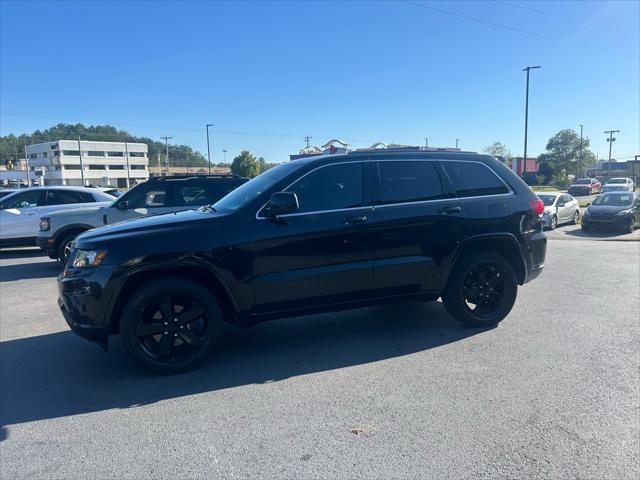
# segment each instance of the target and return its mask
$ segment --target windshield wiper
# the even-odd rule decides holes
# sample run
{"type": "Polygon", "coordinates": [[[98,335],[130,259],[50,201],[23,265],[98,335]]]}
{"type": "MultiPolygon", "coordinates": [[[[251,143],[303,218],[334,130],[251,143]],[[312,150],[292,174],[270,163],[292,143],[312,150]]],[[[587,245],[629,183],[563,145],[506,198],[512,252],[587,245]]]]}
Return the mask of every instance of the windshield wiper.
{"type": "Polygon", "coordinates": [[[212,205],[208,204],[209,205],[205,205],[199,208],[198,207],[198,211],[213,213],[216,213],[217,211],[212,205]]]}

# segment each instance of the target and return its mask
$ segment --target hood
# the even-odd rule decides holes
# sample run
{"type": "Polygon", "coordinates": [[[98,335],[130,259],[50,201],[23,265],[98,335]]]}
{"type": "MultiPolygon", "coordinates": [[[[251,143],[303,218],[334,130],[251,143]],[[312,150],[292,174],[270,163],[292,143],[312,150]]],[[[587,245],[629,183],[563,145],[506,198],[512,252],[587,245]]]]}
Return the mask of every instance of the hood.
{"type": "Polygon", "coordinates": [[[194,210],[189,210],[180,212],[139,218],[116,223],[90,230],[78,236],[76,241],[78,246],[82,248],[98,243],[121,239],[129,239],[133,237],[148,236],[153,236],[155,237],[169,233],[173,233],[193,225],[193,223],[213,218],[222,215],[217,213],[202,212],[194,210]]]}
{"type": "Polygon", "coordinates": [[[604,205],[593,205],[593,204],[586,208],[588,212],[593,215],[614,215],[619,212],[631,208],[631,205],[622,206],[604,205]]]}
{"type": "Polygon", "coordinates": [[[56,218],[68,216],[89,215],[93,215],[98,211],[109,206],[113,202],[97,202],[95,206],[79,208],[74,208],[67,205],[60,205],[61,210],[53,212],[45,216],[52,217],[56,218]]]}

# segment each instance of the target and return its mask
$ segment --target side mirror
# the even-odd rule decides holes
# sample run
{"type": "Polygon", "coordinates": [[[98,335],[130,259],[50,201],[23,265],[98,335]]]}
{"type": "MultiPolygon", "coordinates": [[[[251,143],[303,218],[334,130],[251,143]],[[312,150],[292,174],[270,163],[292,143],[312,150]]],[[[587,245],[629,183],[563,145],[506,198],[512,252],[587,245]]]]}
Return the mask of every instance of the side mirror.
{"type": "Polygon", "coordinates": [[[117,209],[124,210],[128,208],[128,202],[125,200],[124,200],[116,203],[115,206],[117,209]]]}
{"type": "Polygon", "coordinates": [[[299,202],[296,194],[292,192],[277,192],[272,194],[269,205],[265,212],[268,217],[272,218],[276,218],[277,216],[284,215],[296,212],[299,208],[299,202]]]}

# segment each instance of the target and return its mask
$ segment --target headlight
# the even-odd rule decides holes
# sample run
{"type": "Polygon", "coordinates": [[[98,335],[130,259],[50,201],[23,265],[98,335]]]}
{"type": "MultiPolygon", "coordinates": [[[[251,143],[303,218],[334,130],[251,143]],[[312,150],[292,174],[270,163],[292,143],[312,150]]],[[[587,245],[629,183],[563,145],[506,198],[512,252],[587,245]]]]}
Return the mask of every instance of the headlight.
{"type": "Polygon", "coordinates": [[[44,217],[40,219],[40,231],[49,231],[51,227],[50,218],[46,217],[44,217]]]}
{"type": "Polygon", "coordinates": [[[585,217],[590,215],[590,212],[587,208],[584,212],[583,216],[585,216],[585,217]]]}
{"type": "Polygon", "coordinates": [[[106,251],[96,250],[77,250],[74,258],[72,264],[73,268],[81,268],[96,267],[100,265],[102,261],[106,254],[106,251]]]}
{"type": "Polygon", "coordinates": [[[629,215],[633,213],[631,208],[620,211],[614,215],[617,216],[622,216],[629,215]]]}

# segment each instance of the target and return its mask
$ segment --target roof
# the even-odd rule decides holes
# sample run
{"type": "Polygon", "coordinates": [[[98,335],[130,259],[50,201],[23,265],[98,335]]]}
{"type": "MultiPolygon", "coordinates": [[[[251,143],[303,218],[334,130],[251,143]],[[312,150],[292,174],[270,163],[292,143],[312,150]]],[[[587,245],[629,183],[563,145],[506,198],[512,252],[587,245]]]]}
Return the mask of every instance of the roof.
{"type": "Polygon", "coordinates": [[[400,149],[396,150],[392,149],[374,149],[370,150],[356,150],[341,154],[331,154],[314,156],[293,160],[291,161],[300,164],[309,164],[322,163],[330,161],[338,162],[351,160],[363,157],[373,159],[402,160],[409,158],[419,158],[439,160],[492,160],[497,161],[492,156],[485,154],[481,154],[474,152],[445,149],[412,150],[400,149]]]}

